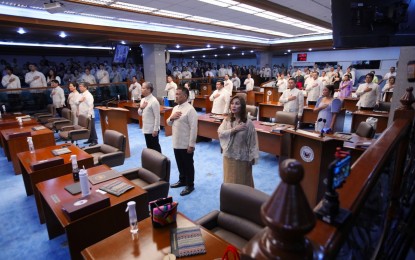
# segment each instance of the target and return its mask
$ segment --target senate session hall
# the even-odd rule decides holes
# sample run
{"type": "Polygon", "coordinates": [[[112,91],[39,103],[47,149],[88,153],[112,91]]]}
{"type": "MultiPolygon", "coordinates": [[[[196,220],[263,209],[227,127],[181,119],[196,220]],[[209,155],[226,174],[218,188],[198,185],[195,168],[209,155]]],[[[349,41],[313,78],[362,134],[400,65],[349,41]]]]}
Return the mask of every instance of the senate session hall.
{"type": "Polygon", "coordinates": [[[410,0],[49,0],[0,0],[0,69],[2,73],[0,91],[0,198],[0,259],[334,259],[415,259],[415,129],[414,125],[415,47],[415,2],[410,0]]]}

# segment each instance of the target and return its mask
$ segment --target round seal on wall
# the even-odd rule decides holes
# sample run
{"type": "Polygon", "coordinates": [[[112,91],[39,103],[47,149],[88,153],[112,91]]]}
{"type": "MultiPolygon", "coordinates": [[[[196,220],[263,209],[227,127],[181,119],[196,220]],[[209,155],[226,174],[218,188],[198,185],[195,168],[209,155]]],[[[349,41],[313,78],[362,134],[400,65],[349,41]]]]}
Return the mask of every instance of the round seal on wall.
{"type": "Polygon", "coordinates": [[[309,162],[313,161],[314,157],[314,153],[312,149],[308,146],[302,146],[300,150],[300,155],[303,161],[308,162],[309,162]]]}
{"type": "Polygon", "coordinates": [[[271,96],[272,95],[272,91],[270,90],[268,90],[267,93],[268,96],[271,96]]]}

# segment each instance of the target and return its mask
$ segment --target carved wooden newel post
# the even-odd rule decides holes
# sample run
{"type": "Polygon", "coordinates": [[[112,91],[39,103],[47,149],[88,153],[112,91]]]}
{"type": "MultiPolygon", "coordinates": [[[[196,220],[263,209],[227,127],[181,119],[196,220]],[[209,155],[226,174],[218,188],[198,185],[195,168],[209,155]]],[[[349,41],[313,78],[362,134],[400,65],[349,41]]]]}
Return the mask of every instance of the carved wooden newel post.
{"type": "Polygon", "coordinates": [[[314,228],[316,220],[313,212],[309,205],[301,186],[300,183],[304,175],[304,170],[302,165],[297,161],[293,159],[286,159],[280,166],[280,175],[282,182],[266,203],[262,206],[261,213],[263,221],[267,227],[253,238],[242,250],[242,259],[309,259],[318,258],[319,251],[304,236],[314,228]]]}

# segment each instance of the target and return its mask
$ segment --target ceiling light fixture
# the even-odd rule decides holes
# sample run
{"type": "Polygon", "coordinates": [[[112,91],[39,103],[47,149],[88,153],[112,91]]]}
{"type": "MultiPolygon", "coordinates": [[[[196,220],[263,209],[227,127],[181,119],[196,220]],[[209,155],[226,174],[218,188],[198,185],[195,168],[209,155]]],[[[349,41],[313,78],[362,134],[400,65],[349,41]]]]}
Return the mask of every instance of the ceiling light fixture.
{"type": "Polygon", "coordinates": [[[65,32],[63,31],[61,31],[59,35],[61,38],[66,38],[67,36],[65,32]]]}
{"type": "Polygon", "coordinates": [[[225,47],[222,45],[219,47],[222,49],[225,47]]]}
{"type": "Polygon", "coordinates": [[[288,51],[287,49],[287,52],[291,52],[290,48],[288,51]]]}
{"type": "Polygon", "coordinates": [[[231,48],[235,50],[237,48],[234,46],[231,48]]]}
{"type": "Polygon", "coordinates": [[[21,26],[17,31],[20,35],[21,33],[21,35],[26,33],[26,32],[21,26]]]}
{"type": "Polygon", "coordinates": [[[201,57],[205,58],[207,56],[204,55],[201,57]]]}
{"type": "Polygon", "coordinates": [[[109,50],[113,49],[111,47],[95,46],[90,46],[74,45],[70,45],[50,44],[45,44],[33,43],[13,42],[6,42],[0,41],[0,45],[9,46],[24,46],[35,47],[62,48],[84,49],[92,49],[105,50],[109,50]]]}
{"type": "Polygon", "coordinates": [[[209,48],[212,46],[209,44],[207,44],[206,47],[209,48]]]}
{"type": "Polygon", "coordinates": [[[312,51],[312,48],[307,49],[310,51],[312,51]]]}
{"type": "Polygon", "coordinates": [[[228,56],[230,56],[229,52],[227,55],[228,56]]]}
{"type": "Polygon", "coordinates": [[[255,51],[252,50],[249,52],[253,53],[255,51]]]}
{"type": "Polygon", "coordinates": [[[121,44],[126,44],[126,42],[125,41],[121,41],[121,44]]]}
{"type": "Polygon", "coordinates": [[[198,49],[189,49],[177,50],[175,49],[167,50],[171,53],[185,53],[196,52],[205,51],[214,50],[217,48],[200,48],[198,49]]]}
{"type": "Polygon", "coordinates": [[[213,56],[217,57],[219,55],[216,54],[213,56]]]}
{"type": "Polygon", "coordinates": [[[240,53],[243,55],[244,55],[244,52],[240,53]]]}
{"type": "Polygon", "coordinates": [[[176,48],[180,48],[180,45],[178,44],[177,43],[176,48]]]}

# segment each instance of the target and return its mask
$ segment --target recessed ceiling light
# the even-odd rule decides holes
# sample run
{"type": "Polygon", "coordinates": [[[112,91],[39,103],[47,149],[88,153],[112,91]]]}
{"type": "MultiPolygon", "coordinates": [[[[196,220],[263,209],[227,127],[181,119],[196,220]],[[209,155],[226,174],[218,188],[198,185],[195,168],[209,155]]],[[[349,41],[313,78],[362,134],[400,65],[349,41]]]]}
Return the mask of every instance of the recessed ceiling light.
{"type": "Polygon", "coordinates": [[[336,47],[333,47],[333,49],[336,49],[336,47]]]}
{"type": "Polygon", "coordinates": [[[244,52],[242,52],[242,55],[244,55],[244,52]]]}
{"type": "Polygon", "coordinates": [[[209,44],[207,44],[206,47],[209,48],[212,46],[209,44]]]}
{"type": "Polygon", "coordinates": [[[249,52],[253,53],[255,51],[252,50],[249,52]]]}
{"type": "Polygon", "coordinates": [[[232,49],[236,49],[235,45],[234,47],[233,45],[232,49]]]}
{"type": "Polygon", "coordinates": [[[180,48],[180,45],[178,44],[177,43],[176,48],[180,48]]]}
{"type": "Polygon", "coordinates": [[[288,51],[287,49],[287,52],[291,52],[290,48],[288,51]]]}
{"type": "Polygon", "coordinates": [[[59,35],[61,38],[66,38],[67,36],[65,32],[61,31],[59,35]]]}
{"type": "Polygon", "coordinates": [[[228,56],[230,56],[229,52],[227,55],[228,56]]]}
{"type": "Polygon", "coordinates": [[[216,57],[217,57],[217,54],[213,55],[216,57]]]}
{"type": "Polygon", "coordinates": [[[192,56],[193,60],[195,57],[196,56],[192,56]]]}
{"type": "Polygon", "coordinates": [[[288,53],[285,52],[284,54],[286,55],[288,53]]]}
{"type": "Polygon", "coordinates": [[[221,44],[220,48],[224,48],[223,44],[222,46],[221,44]]]}
{"type": "Polygon", "coordinates": [[[24,34],[27,32],[21,27],[16,31],[20,34],[24,34]]]}
{"type": "Polygon", "coordinates": [[[126,44],[126,42],[125,41],[121,41],[121,44],[126,44]]]}
{"type": "Polygon", "coordinates": [[[207,56],[204,55],[201,57],[205,58],[207,56]]]}
{"type": "Polygon", "coordinates": [[[310,51],[312,51],[312,48],[307,49],[310,51]]]}

